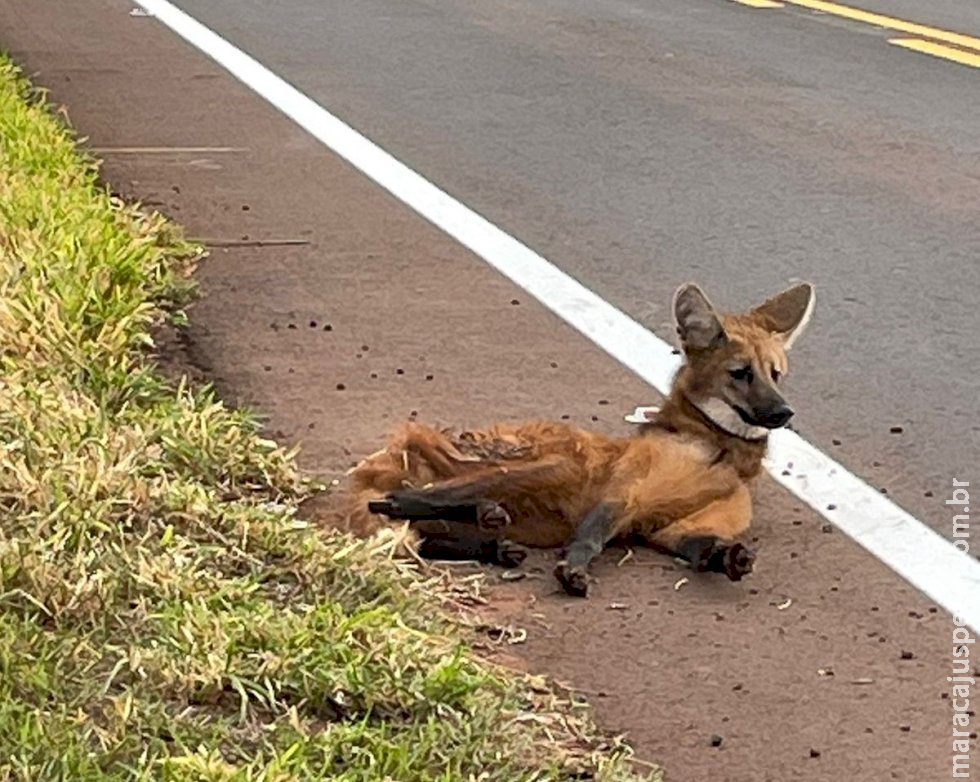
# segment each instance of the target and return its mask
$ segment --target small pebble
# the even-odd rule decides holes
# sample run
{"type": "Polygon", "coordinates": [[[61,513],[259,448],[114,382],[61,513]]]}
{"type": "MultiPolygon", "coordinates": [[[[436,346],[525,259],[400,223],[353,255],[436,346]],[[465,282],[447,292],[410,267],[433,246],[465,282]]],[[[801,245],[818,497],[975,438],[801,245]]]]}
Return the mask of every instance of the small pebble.
{"type": "Polygon", "coordinates": [[[833,532],[833,524],[827,523],[822,525],[821,530],[824,533],[828,533],[828,534],[833,532]]]}
{"type": "Polygon", "coordinates": [[[910,732],[911,730],[911,726],[909,725],[903,725],[899,727],[902,732],[910,732]]]}
{"type": "Polygon", "coordinates": [[[327,332],[331,332],[333,330],[333,326],[332,325],[328,323],[323,326],[323,331],[327,332]]]}
{"type": "Polygon", "coordinates": [[[835,446],[839,446],[841,445],[841,441],[838,439],[832,439],[832,444],[835,446]]]}
{"type": "Polygon", "coordinates": [[[809,755],[812,758],[817,758],[821,756],[821,752],[815,749],[810,748],[809,755]]]}
{"type": "Polygon", "coordinates": [[[315,328],[317,327],[317,323],[315,320],[311,320],[309,324],[310,328],[315,328]]]}
{"type": "Polygon", "coordinates": [[[342,391],[346,389],[346,387],[344,383],[338,383],[336,387],[338,391],[342,391]]]}
{"type": "Polygon", "coordinates": [[[836,510],[837,506],[832,503],[827,505],[827,510],[830,511],[836,510]]]}
{"type": "Polygon", "coordinates": [[[711,736],[711,747],[720,747],[723,742],[723,737],[716,734],[711,736]]]}
{"type": "Polygon", "coordinates": [[[909,651],[903,650],[900,655],[900,659],[905,660],[912,660],[915,656],[913,652],[909,651]]]}
{"type": "Polygon", "coordinates": [[[404,370],[401,368],[397,368],[396,370],[396,374],[398,375],[402,375],[404,374],[404,370]]]}
{"type": "Polygon", "coordinates": [[[903,427],[899,426],[892,426],[889,431],[894,434],[900,434],[904,432],[903,427]]]}

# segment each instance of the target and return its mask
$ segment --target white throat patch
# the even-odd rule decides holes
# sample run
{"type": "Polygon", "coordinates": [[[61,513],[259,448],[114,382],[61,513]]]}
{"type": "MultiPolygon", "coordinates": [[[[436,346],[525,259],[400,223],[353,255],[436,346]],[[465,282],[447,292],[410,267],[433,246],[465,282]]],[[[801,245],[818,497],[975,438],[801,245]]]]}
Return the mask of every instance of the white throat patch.
{"type": "Polygon", "coordinates": [[[756,441],[765,439],[770,432],[767,428],[746,423],[735,409],[721,399],[712,397],[702,401],[690,400],[707,418],[724,431],[745,440],[756,441]]]}

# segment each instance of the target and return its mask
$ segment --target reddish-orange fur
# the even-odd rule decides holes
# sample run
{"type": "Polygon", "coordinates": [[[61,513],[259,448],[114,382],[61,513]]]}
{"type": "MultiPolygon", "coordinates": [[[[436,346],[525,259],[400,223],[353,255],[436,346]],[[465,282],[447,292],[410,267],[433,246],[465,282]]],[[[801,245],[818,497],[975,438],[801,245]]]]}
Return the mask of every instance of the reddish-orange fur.
{"type": "Polygon", "coordinates": [[[618,438],[551,421],[499,424],[465,434],[439,430],[417,423],[406,424],[394,433],[385,449],[367,458],[352,471],[342,525],[359,536],[373,534],[386,520],[368,511],[368,503],[403,489],[462,487],[473,496],[496,502],[506,510],[512,522],[503,532],[510,541],[528,546],[549,548],[567,545],[588,513],[601,504],[612,509],[614,519],[605,539],[631,534],[667,550],[683,550],[682,541],[703,535],[729,542],[749,528],[752,511],[750,486],[761,470],[767,442],[727,432],[700,408],[723,403],[754,409],[781,399],[772,379],[787,371],[786,345],[802,330],[811,305],[812,288],[804,302],[794,288],[742,316],[716,316],[699,290],[689,285],[683,299],[675,299],[679,330],[687,359],[655,421],[640,427],[634,437],[618,438]],[[758,376],[754,390],[730,379],[733,362],[748,362],[758,376]],[[723,330],[723,339],[710,330],[714,325],[723,330]]]}

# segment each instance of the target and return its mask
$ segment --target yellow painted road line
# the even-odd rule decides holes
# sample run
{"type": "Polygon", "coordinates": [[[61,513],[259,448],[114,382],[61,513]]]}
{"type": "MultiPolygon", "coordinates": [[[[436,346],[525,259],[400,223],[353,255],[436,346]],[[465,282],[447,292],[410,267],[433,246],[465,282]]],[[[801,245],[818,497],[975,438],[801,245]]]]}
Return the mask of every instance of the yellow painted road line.
{"type": "Polygon", "coordinates": [[[950,47],[931,41],[912,38],[889,39],[889,43],[919,52],[980,69],[980,54],[950,47]]]}
{"type": "Polygon", "coordinates": [[[879,14],[824,0],[783,0],[786,3],[869,24],[916,36],[927,38],[961,47],[980,51],[980,38],[953,32],[879,14]]]}
{"type": "Polygon", "coordinates": [[[780,8],[784,7],[784,3],[773,0],[733,0],[736,2],[743,5],[755,8],[780,8]]]}

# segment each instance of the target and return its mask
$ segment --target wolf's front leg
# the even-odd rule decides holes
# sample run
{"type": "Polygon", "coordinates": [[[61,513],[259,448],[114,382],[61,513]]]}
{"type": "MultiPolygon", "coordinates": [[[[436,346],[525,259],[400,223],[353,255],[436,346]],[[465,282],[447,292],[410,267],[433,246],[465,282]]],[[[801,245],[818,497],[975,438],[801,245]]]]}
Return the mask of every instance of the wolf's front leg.
{"type": "Polygon", "coordinates": [[[566,546],[563,558],[556,567],[555,575],[568,595],[583,597],[588,593],[588,566],[604,549],[606,545],[614,535],[619,514],[613,505],[601,502],[589,512],[578,527],[571,542],[566,546]]]}
{"type": "Polygon", "coordinates": [[[725,574],[731,581],[738,581],[753,571],[756,554],[741,543],[734,541],[735,537],[747,530],[751,520],[751,498],[747,488],[741,486],[727,497],[712,502],[700,510],[685,517],[651,535],[650,541],[653,545],[676,555],[688,561],[696,572],[713,572],[725,574]]]}

